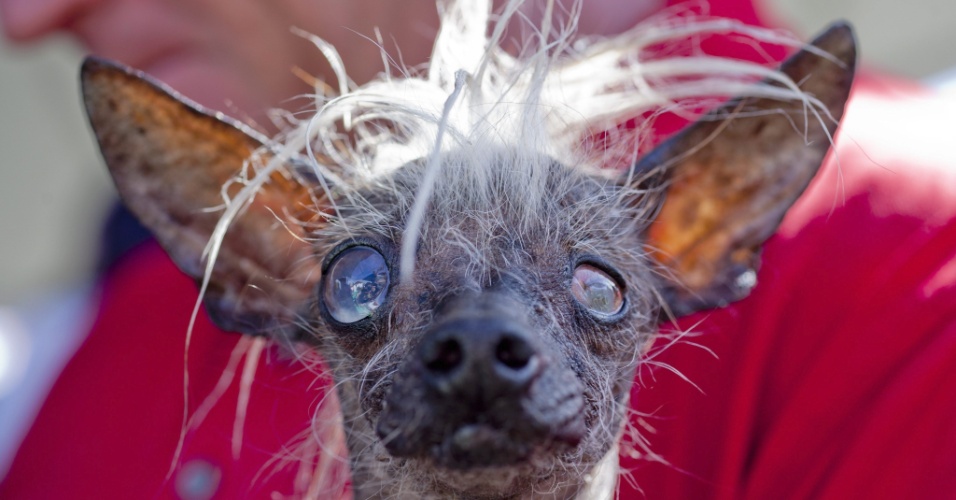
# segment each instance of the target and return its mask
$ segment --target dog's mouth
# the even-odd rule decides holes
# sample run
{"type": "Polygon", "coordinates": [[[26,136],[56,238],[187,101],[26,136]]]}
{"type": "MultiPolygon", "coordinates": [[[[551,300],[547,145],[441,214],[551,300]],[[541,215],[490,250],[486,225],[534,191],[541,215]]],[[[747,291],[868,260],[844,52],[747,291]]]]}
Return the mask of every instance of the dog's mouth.
{"type": "Polygon", "coordinates": [[[515,440],[507,432],[486,424],[467,424],[450,433],[439,445],[429,450],[429,454],[436,463],[450,469],[465,469],[495,466],[508,466],[527,460],[533,449],[528,443],[515,440]]]}
{"type": "Polygon", "coordinates": [[[468,423],[450,431],[437,443],[429,448],[425,454],[439,467],[454,470],[466,470],[479,468],[511,466],[529,463],[535,453],[555,455],[572,449],[578,445],[584,436],[585,427],[581,418],[573,418],[558,428],[540,432],[531,432],[527,429],[504,428],[489,423],[468,423]]]}
{"type": "Polygon", "coordinates": [[[515,397],[501,397],[488,407],[479,409],[465,401],[454,399],[425,397],[413,403],[401,395],[401,389],[388,395],[388,402],[377,423],[378,434],[388,452],[395,457],[423,459],[439,468],[451,471],[463,471],[486,468],[518,466],[531,463],[535,457],[555,457],[574,450],[586,436],[587,426],[585,421],[584,400],[577,384],[566,384],[563,395],[549,386],[547,396],[527,394],[515,397]]]}

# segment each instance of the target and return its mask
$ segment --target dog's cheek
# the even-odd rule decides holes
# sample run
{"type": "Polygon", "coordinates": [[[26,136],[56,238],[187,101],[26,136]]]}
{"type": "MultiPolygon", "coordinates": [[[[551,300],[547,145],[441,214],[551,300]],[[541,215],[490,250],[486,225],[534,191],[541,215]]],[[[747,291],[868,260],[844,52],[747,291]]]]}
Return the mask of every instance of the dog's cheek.
{"type": "Polygon", "coordinates": [[[361,405],[364,413],[370,421],[374,421],[381,413],[383,409],[385,396],[392,385],[392,380],[381,380],[372,376],[368,376],[363,380],[361,380],[359,386],[372,389],[361,392],[361,405]]]}
{"type": "Polygon", "coordinates": [[[620,413],[626,402],[633,382],[636,368],[641,356],[639,351],[651,334],[640,327],[632,328],[633,323],[640,323],[629,316],[618,322],[607,324],[596,323],[592,318],[584,318],[579,324],[578,334],[568,339],[563,347],[567,357],[569,367],[587,387],[588,407],[593,408],[593,414],[589,416],[589,424],[608,423],[613,419],[615,425],[620,418],[613,416],[620,413]],[[586,327],[580,327],[580,323],[586,323],[586,327]]]}
{"type": "Polygon", "coordinates": [[[409,382],[406,374],[397,369],[397,365],[393,359],[377,358],[377,362],[366,370],[361,370],[359,376],[363,378],[359,381],[361,405],[366,418],[372,423],[376,422],[384,410],[387,396],[396,386],[403,387],[409,382]]]}

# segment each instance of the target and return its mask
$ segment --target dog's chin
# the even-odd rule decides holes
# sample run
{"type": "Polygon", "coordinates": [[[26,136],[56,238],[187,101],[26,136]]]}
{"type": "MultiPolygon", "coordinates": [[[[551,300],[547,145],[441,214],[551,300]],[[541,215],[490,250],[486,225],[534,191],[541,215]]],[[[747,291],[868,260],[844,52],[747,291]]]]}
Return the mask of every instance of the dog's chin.
{"type": "Polygon", "coordinates": [[[468,434],[467,438],[459,436],[447,439],[480,440],[484,446],[464,449],[458,446],[464,443],[445,443],[435,447],[435,451],[423,457],[406,459],[405,466],[415,472],[407,477],[418,477],[420,487],[424,486],[428,491],[423,494],[423,498],[502,499],[569,498],[574,496],[578,486],[565,461],[570,450],[566,444],[551,443],[553,446],[534,446],[517,444],[505,434],[483,426],[465,426],[458,434],[468,434]]]}
{"type": "Polygon", "coordinates": [[[466,468],[450,467],[442,463],[437,463],[430,459],[422,459],[421,468],[431,470],[432,483],[435,498],[446,498],[450,497],[484,499],[505,499],[530,498],[532,492],[553,489],[555,471],[554,467],[532,464],[530,459],[522,462],[505,465],[475,466],[466,468]]]}

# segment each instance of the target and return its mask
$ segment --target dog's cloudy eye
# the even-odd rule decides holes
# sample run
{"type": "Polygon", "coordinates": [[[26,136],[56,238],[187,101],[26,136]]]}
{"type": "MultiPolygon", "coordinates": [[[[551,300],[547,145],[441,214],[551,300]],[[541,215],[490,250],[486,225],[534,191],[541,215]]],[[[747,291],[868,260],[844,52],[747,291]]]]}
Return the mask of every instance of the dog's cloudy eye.
{"type": "Polygon", "coordinates": [[[347,324],[354,323],[372,315],[375,310],[383,304],[389,284],[389,271],[383,256],[373,248],[365,246],[356,246],[340,252],[328,268],[323,293],[323,299],[330,314],[336,321],[347,324]]]}
{"type": "Polygon", "coordinates": [[[620,288],[616,281],[605,272],[594,266],[587,264],[581,264],[575,269],[571,287],[572,296],[592,312],[602,315],[612,315],[620,311],[623,306],[623,296],[620,288]]]}

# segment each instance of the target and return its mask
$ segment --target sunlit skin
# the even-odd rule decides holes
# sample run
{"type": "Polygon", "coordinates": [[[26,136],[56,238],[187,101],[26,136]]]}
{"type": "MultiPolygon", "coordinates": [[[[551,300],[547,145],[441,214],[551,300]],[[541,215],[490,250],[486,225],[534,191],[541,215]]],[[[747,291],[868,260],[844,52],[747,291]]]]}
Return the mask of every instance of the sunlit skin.
{"type": "MultiPolygon", "coordinates": [[[[393,60],[411,68],[426,62],[438,24],[435,0],[0,0],[0,22],[7,37],[18,42],[31,42],[62,31],[73,36],[92,53],[141,69],[205,106],[264,124],[264,110],[276,107],[293,110],[302,109],[307,103],[292,100],[312,90],[292,69],[299,68],[326,81],[334,82],[330,69],[312,43],[290,32],[293,26],[318,35],[333,44],[342,55],[350,77],[361,84],[382,71],[384,66],[374,31],[378,27],[384,47],[393,60]]],[[[626,29],[662,6],[662,0],[587,0],[582,13],[580,32],[585,34],[614,33],[626,29]]],[[[534,2],[529,2],[527,14],[535,16],[534,2]]]]}

